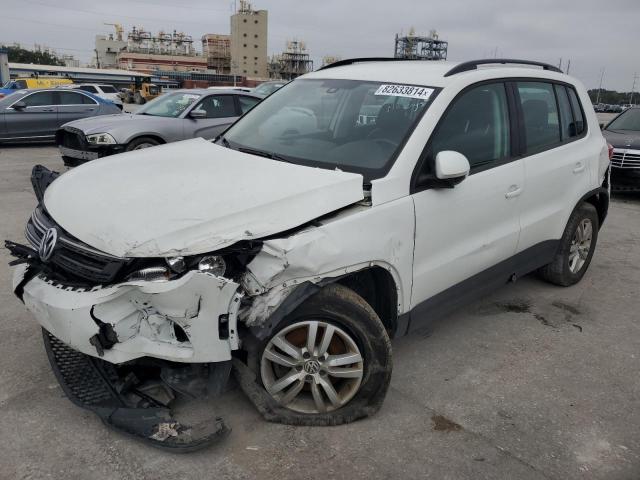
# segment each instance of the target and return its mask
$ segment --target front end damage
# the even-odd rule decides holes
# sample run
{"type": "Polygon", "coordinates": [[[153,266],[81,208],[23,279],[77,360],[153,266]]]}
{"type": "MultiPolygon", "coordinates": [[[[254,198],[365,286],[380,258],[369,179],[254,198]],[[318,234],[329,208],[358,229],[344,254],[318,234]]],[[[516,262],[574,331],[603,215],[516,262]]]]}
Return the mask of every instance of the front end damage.
{"type": "MultiPolygon", "coordinates": [[[[264,339],[281,320],[307,298],[319,290],[327,278],[336,278],[350,271],[342,268],[331,271],[331,265],[319,265],[307,258],[310,248],[321,243],[330,250],[322,252],[329,259],[336,244],[313,227],[297,229],[293,246],[287,238],[246,241],[203,255],[175,257],[170,262],[163,258],[123,258],[98,251],[69,234],[49,216],[44,205],[44,192],[58,174],[39,166],[34,168],[32,182],[40,204],[28,224],[25,232],[30,245],[22,245],[7,241],[5,245],[14,257],[14,291],[43,328],[45,348],[53,370],[64,391],[72,402],[97,414],[105,424],[157,446],[180,451],[189,451],[205,447],[225,435],[230,430],[219,417],[191,427],[173,417],[171,406],[179,398],[214,397],[226,390],[233,362],[239,384],[266,419],[301,424],[287,419],[284,410],[260,393],[252,373],[241,360],[243,344],[264,339]],[[223,271],[202,267],[203,260],[212,256],[223,259],[223,271]],[[50,245],[52,229],[55,233],[54,245],[50,245]],[[317,271],[328,272],[321,279],[317,271]]],[[[354,265],[351,270],[358,270],[363,265],[354,265]]]]}

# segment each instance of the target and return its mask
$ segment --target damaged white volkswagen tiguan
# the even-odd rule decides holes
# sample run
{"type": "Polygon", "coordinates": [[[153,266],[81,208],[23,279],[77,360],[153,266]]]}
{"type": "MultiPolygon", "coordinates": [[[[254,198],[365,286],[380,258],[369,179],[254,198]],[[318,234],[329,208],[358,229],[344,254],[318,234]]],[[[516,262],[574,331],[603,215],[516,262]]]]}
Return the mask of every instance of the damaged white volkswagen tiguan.
{"type": "Polygon", "coordinates": [[[214,142],[195,139],[100,159],[60,175],[36,165],[31,178],[39,204],[25,227],[28,245],[5,242],[15,258],[14,291],[43,328],[45,346],[53,370],[71,401],[98,414],[105,423],[161,447],[187,451],[207,445],[230,430],[220,417],[196,426],[180,423],[169,409],[177,398],[216,396],[225,390],[232,370],[239,385],[267,420],[299,425],[336,425],[374,414],[384,401],[392,370],[391,340],[497,287],[535,270],[550,283],[567,287],[581,280],[590,263],[609,204],[609,154],[585,89],[579,82],[547,64],[518,60],[486,60],[461,63],[355,59],[340,62],[296,79],[255,107],[214,142]]]}

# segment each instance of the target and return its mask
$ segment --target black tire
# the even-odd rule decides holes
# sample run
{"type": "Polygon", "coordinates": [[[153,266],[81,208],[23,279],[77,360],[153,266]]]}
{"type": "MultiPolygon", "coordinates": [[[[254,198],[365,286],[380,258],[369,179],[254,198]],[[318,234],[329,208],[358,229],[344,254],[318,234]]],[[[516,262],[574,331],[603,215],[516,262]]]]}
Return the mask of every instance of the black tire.
{"type": "Polygon", "coordinates": [[[143,145],[151,146],[155,146],[160,144],[159,140],[149,137],[140,137],[133,140],[128,144],[124,151],[130,151],[143,148],[148,148],[143,145]]]}
{"type": "Polygon", "coordinates": [[[352,290],[340,284],[330,284],[308,299],[280,323],[264,341],[249,342],[248,355],[248,366],[255,374],[255,380],[264,397],[268,397],[267,405],[256,405],[267,420],[296,425],[336,425],[350,422],[374,414],[380,409],[389,386],[392,370],[392,352],[390,340],[383,324],[371,306],[352,290]],[[336,326],[347,332],[357,345],[363,358],[363,374],[359,388],[353,397],[344,405],[332,411],[317,413],[302,413],[279,405],[266,391],[261,376],[261,365],[262,355],[270,340],[288,326],[304,321],[319,319],[336,326]],[[268,414],[263,410],[268,408],[268,414]]]}
{"type": "Polygon", "coordinates": [[[581,280],[589,266],[594,253],[598,237],[599,223],[599,219],[596,208],[591,203],[583,203],[575,209],[568,222],[560,242],[559,249],[553,261],[541,268],[538,272],[541,278],[553,284],[560,286],[570,286],[576,284],[581,280]],[[583,264],[577,271],[573,272],[570,267],[570,251],[574,237],[579,226],[582,221],[590,220],[592,228],[590,248],[583,264]]]}

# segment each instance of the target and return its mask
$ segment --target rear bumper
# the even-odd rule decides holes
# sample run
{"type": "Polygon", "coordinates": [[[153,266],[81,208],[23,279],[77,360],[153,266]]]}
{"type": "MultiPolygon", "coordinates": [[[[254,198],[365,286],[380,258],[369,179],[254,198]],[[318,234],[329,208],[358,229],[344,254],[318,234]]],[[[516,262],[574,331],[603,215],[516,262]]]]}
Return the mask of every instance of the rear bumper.
{"type": "Polygon", "coordinates": [[[200,272],[189,272],[179,279],[165,282],[131,282],[87,291],[53,284],[38,275],[22,285],[28,267],[20,264],[14,271],[13,283],[14,291],[20,286],[23,302],[42,327],[67,345],[80,352],[117,364],[144,357],[149,357],[185,363],[223,362],[231,359],[231,351],[239,347],[236,324],[241,295],[237,292],[238,284],[223,278],[200,272]]]}

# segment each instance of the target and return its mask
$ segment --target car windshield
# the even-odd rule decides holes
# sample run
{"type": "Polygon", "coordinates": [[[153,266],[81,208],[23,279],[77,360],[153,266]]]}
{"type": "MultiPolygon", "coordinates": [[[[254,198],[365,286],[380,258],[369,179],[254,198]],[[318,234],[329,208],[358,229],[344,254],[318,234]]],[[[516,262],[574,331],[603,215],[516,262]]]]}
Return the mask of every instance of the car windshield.
{"type": "Polygon", "coordinates": [[[168,117],[178,118],[188,107],[202,96],[199,94],[180,92],[168,94],[156,98],[137,111],[137,114],[142,115],[146,115],[168,117]]]}
{"type": "Polygon", "coordinates": [[[100,85],[100,89],[105,93],[117,93],[117,91],[113,86],[107,85],[100,85]]]}
{"type": "Polygon", "coordinates": [[[629,109],[622,113],[607,126],[607,130],[619,130],[640,131],[640,108],[632,108],[634,109],[629,109]]]}
{"type": "Polygon", "coordinates": [[[366,181],[383,176],[391,165],[395,156],[434,96],[434,88],[411,85],[400,85],[350,80],[317,80],[305,79],[292,82],[276,92],[255,107],[228,130],[220,141],[229,147],[295,163],[332,169],[339,169],[363,174],[366,181]]]}
{"type": "Polygon", "coordinates": [[[262,84],[255,88],[254,93],[258,94],[259,95],[269,95],[283,86],[283,84],[275,83],[264,83],[266,84],[262,84]]]}

